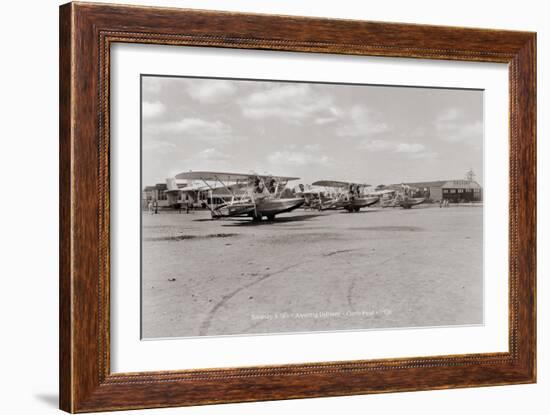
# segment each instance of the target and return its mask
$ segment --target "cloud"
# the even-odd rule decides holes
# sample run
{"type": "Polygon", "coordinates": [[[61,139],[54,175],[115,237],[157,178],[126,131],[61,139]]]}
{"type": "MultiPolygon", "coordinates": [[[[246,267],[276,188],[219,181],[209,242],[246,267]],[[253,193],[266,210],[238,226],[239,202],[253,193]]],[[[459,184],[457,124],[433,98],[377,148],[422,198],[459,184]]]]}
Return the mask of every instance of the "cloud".
{"type": "Polygon", "coordinates": [[[337,121],[339,119],[335,117],[319,117],[321,118],[316,118],[314,121],[315,124],[322,125],[329,124],[337,121]]]}
{"type": "Polygon", "coordinates": [[[214,148],[206,148],[196,154],[196,158],[202,160],[226,160],[230,157],[224,153],[214,148]]]}
{"type": "Polygon", "coordinates": [[[157,140],[146,140],[143,144],[143,150],[146,151],[152,151],[165,153],[173,151],[176,149],[176,145],[173,143],[167,141],[157,140]]]}
{"type": "Polygon", "coordinates": [[[142,111],[143,117],[149,119],[157,117],[165,112],[166,109],[163,103],[159,101],[151,102],[147,101],[143,101],[142,107],[142,111]]]}
{"type": "Polygon", "coordinates": [[[411,159],[433,159],[437,157],[439,153],[432,151],[423,151],[421,152],[414,153],[410,153],[406,156],[411,159]]]}
{"type": "Polygon", "coordinates": [[[321,148],[321,146],[317,143],[313,144],[308,144],[304,146],[304,149],[311,152],[316,152],[320,150],[321,148]]]}
{"type": "Polygon", "coordinates": [[[305,152],[295,151],[290,151],[285,150],[281,151],[277,151],[268,155],[268,161],[272,164],[278,164],[289,165],[302,166],[312,164],[326,165],[330,164],[330,158],[325,155],[317,155],[309,154],[305,152]]]}
{"type": "Polygon", "coordinates": [[[340,128],[337,134],[341,136],[358,137],[362,137],[374,135],[389,131],[390,129],[388,125],[380,119],[380,115],[361,105],[354,105],[348,112],[344,114],[345,125],[340,128]]]}
{"type": "Polygon", "coordinates": [[[476,143],[481,143],[483,136],[483,124],[481,120],[470,120],[464,115],[462,111],[456,108],[450,108],[441,113],[436,119],[434,123],[435,130],[437,134],[442,140],[453,143],[461,142],[476,143]]]}
{"type": "Polygon", "coordinates": [[[480,121],[477,121],[469,123],[464,122],[452,127],[448,126],[439,129],[442,139],[449,142],[476,142],[481,144],[483,136],[483,123],[480,121]]]}
{"type": "Polygon", "coordinates": [[[163,78],[147,76],[142,78],[142,91],[144,96],[157,95],[160,91],[162,87],[162,82],[163,78]]]}
{"type": "Polygon", "coordinates": [[[398,143],[395,148],[395,152],[402,153],[419,153],[424,151],[426,147],[422,144],[418,143],[398,143]]]}
{"type": "Polygon", "coordinates": [[[188,83],[187,90],[188,94],[194,99],[202,103],[213,103],[218,102],[231,96],[236,92],[236,88],[233,82],[221,80],[213,80],[201,81],[193,80],[188,83]]]}
{"type": "Polygon", "coordinates": [[[320,152],[321,148],[319,144],[314,144],[306,145],[300,148],[293,144],[285,146],[282,150],[280,150],[270,153],[267,157],[267,161],[272,164],[287,166],[300,166],[311,165],[328,166],[332,164],[332,159],[328,156],[320,152]]]}
{"type": "Polygon", "coordinates": [[[440,122],[453,122],[457,120],[461,117],[461,112],[459,109],[455,108],[450,108],[448,109],[447,109],[439,115],[438,120],[440,122]]]}
{"type": "Polygon", "coordinates": [[[182,135],[186,137],[208,141],[223,141],[233,139],[232,134],[232,130],[230,126],[220,121],[209,121],[198,118],[185,118],[178,121],[174,121],[162,123],[150,127],[152,130],[158,133],[166,133],[182,135]]]}
{"type": "Polygon", "coordinates": [[[273,86],[261,91],[255,92],[240,100],[240,105],[244,116],[253,119],[278,118],[292,122],[296,122],[303,119],[317,115],[326,117],[330,115],[331,98],[315,91],[310,85],[302,84],[289,84],[273,86]]]}
{"type": "Polygon", "coordinates": [[[377,139],[373,140],[365,139],[359,142],[359,148],[364,150],[375,151],[391,151],[395,149],[395,144],[390,142],[386,140],[381,140],[377,139]]]}
{"type": "Polygon", "coordinates": [[[183,157],[178,159],[179,171],[174,174],[176,174],[182,171],[182,169],[188,169],[222,171],[234,169],[234,161],[231,156],[217,148],[213,147],[209,147],[198,151],[189,151],[185,152],[183,157]]]}
{"type": "Polygon", "coordinates": [[[437,153],[429,150],[424,144],[416,143],[394,142],[387,140],[373,139],[375,140],[365,139],[359,142],[359,149],[375,152],[380,152],[399,153],[411,159],[422,159],[433,158],[437,156],[437,153]]]}
{"type": "Polygon", "coordinates": [[[421,154],[430,154],[424,144],[413,142],[400,142],[389,139],[382,139],[376,137],[385,136],[390,130],[389,125],[383,121],[381,115],[374,111],[362,105],[354,105],[347,111],[335,110],[336,113],[341,115],[342,119],[344,125],[338,130],[337,134],[346,137],[359,138],[358,145],[358,149],[374,152],[400,153],[406,155],[410,158],[414,157],[419,158],[421,154]]]}

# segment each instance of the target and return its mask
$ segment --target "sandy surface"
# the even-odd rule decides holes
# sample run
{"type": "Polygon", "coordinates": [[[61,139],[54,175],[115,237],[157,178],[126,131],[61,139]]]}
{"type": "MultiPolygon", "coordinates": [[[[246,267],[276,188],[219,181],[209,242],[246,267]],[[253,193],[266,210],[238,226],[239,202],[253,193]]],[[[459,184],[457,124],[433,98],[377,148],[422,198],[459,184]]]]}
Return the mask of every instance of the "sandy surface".
{"type": "Polygon", "coordinates": [[[482,231],[482,207],[455,207],[445,208],[421,206],[410,210],[374,208],[351,214],[337,211],[315,212],[300,210],[280,216],[275,222],[256,224],[247,219],[210,221],[208,212],[198,211],[190,214],[170,212],[143,215],[142,292],[142,334],[144,338],[291,332],[478,324],[483,322],[482,231]]]}

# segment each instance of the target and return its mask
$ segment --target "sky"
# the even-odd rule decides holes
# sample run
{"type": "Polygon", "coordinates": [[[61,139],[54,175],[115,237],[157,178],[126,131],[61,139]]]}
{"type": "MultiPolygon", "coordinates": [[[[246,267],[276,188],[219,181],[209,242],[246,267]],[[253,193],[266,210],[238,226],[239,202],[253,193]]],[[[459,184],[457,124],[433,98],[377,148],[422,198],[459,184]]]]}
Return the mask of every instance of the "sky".
{"type": "Polygon", "coordinates": [[[275,81],[142,76],[142,179],[144,185],[161,183],[181,172],[205,170],[281,175],[301,177],[296,183],[311,183],[317,180],[335,180],[359,182],[373,185],[449,179],[462,179],[471,167],[474,171],[478,182],[483,185],[483,91],[392,86],[331,84],[275,81]]]}

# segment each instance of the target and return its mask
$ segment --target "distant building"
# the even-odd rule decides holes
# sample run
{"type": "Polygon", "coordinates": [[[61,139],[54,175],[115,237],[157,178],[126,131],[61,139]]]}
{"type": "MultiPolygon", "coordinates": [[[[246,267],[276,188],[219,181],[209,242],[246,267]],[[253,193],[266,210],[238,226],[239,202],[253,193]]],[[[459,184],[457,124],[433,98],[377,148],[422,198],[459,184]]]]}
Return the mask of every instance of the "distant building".
{"type": "Polygon", "coordinates": [[[182,182],[169,178],[166,183],[159,183],[152,186],[145,186],[142,192],[142,208],[147,209],[150,202],[158,208],[170,208],[179,209],[184,207],[188,202],[192,208],[204,208],[225,203],[231,200],[234,195],[230,190],[238,194],[243,191],[236,185],[226,187],[222,186],[211,188],[205,185],[196,185],[191,182],[182,182]]]}
{"type": "Polygon", "coordinates": [[[462,202],[483,201],[482,188],[476,181],[462,180],[453,180],[445,183],[442,187],[442,198],[454,202],[462,202]]]}
{"type": "Polygon", "coordinates": [[[142,193],[142,199],[143,207],[147,207],[148,203],[151,202],[153,203],[157,201],[158,207],[164,207],[168,205],[167,196],[165,192],[167,189],[166,183],[159,183],[153,186],[146,186],[142,193]]]}
{"type": "Polygon", "coordinates": [[[404,184],[412,189],[411,197],[424,197],[429,201],[438,202],[445,199],[451,202],[460,202],[483,201],[483,195],[482,187],[476,181],[460,179],[458,180],[448,180],[421,182],[410,182],[390,185],[383,187],[387,189],[400,190],[404,184]]]}

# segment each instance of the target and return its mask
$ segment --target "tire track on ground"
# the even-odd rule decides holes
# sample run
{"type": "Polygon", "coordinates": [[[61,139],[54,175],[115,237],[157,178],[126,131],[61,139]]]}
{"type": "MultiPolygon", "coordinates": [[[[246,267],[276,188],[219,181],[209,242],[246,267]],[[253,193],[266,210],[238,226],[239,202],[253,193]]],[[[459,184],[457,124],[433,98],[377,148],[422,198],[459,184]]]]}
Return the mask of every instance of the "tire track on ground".
{"type": "Polygon", "coordinates": [[[239,287],[231,292],[227,294],[222,296],[221,300],[217,302],[214,306],[210,311],[205,319],[201,325],[199,331],[199,336],[205,336],[207,333],[213,318],[219,309],[223,306],[236,295],[244,290],[249,288],[255,285],[272,277],[299,266],[304,264],[308,261],[306,261],[293,264],[273,272],[265,274],[261,277],[251,282],[245,284],[239,287]]]}
{"type": "MultiPolygon", "coordinates": [[[[293,264],[290,265],[273,272],[264,274],[263,276],[255,280],[245,284],[222,296],[221,300],[216,303],[209,312],[207,316],[201,324],[199,331],[199,336],[206,336],[209,328],[214,317],[220,308],[221,308],[231,299],[241,292],[259,283],[289,270],[313,261],[314,260],[304,261],[293,264]]],[[[356,281],[354,277],[348,289],[347,301],[351,309],[352,307],[352,303],[353,291],[356,281]]],[[[377,266],[382,265],[398,257],[403,254],[398,254],[377,263],[377,266]]],[[[336,251],[339,253],[343,253],[348,251],[336,251]]]]}

